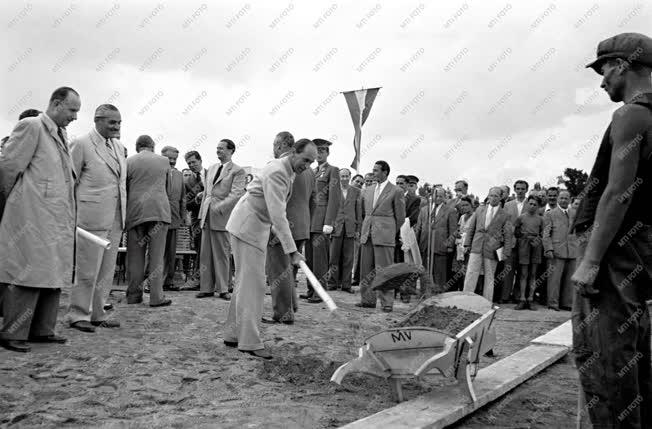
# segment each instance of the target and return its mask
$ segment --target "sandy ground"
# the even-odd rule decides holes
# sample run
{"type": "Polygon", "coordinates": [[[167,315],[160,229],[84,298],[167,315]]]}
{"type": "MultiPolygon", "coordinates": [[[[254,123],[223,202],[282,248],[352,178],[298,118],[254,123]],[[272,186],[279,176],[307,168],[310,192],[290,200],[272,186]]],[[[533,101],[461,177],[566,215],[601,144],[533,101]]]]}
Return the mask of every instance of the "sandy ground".
{"type": "MultiPolygon", "coordinates": [[[[69,329],[60,320],[58,331],[70,340],[64,346],[34,345],[31,354],[11,353],[0,348],[0,427],[138,427],[309,428],[337,427],[393,406],[389,389],[383,380],[361,375],[347,378],[341,387],[328,381],[336,367],[355,356],[365,337],[387,327],[407,313],[411,306],[397,301],[393,314],[354,307],[360,296],[333,291],[332,296],[341,308],[344,321],[334,319],[322,304],[301,303],[294,325],[262,325],[264,340],[276,359],[264,361],[225,347],[222,342],[222,331],[228,303],[219,299],[196,299],[193,292],[169,292],[174,304],[169,308],[151,309],[145,305],[126,305],[123,293],[114,293],[110,299],[115,305],[114,317],[123,324],[120,329],[100,329],[93,335],[69,329]],[[360,322],[360,331],[352,331],[347,320],[360,322]]],[[[458,424],[459,428],[502,427],[570,427],[575,407],[576,375],[570,361],[565,360],[458,424]]],[[[569,313],[544,310],[518,312],[506,307],[500,309],[495,323],[498,339],[494,358],[483,358],[483,367],[520,349],[529,341],[567,320],[569,313]]],[[[421,385],[414,383],[406,385],[405,392],[408,400],[427,390],[438,388],[447,381],[436,381],[421,385]]],[[[265,296],[266,316],[271,312],[271,297],[265,296]]],[[[69,300],[64,292],[62,306],[69,300]]]]}

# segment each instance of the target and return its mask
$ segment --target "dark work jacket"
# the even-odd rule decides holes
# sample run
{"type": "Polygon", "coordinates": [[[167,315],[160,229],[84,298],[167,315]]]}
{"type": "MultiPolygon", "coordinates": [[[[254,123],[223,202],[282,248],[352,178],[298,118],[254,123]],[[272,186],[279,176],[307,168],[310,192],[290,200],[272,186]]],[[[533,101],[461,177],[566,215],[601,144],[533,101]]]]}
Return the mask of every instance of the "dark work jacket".
{"type": "MultiPolygon", "coordinates": [[[[641,142],[632,145],[632,150],[639,150],[640,154],[635,183],[629,188],[632,201],[626,214],[621,228],[629,229],[638,222],[648,225],[652,224],[652,211],[648,208],[652,189],[652,160],[650,159],[652,152],[652,94],[646,93],[633,103],[647,107],[650,111],[649,126],[645,135],[641,137],[641,142]]],[[[607,185],[613,146],[610,135],[611,123],[605,132],[595,161],[586,185],[580,196],[581,200],[572,230],[578,233],[584,232],[593,226],[598,203],[607,185]]],[[[629,146],[621,150],[628,150],[629,146]]]]}

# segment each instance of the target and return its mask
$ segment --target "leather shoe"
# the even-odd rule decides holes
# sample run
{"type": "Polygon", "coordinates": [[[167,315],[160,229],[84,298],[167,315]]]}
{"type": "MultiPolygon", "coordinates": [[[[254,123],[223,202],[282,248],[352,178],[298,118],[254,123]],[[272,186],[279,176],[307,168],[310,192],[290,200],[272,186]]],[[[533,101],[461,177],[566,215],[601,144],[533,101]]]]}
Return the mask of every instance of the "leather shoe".
{"type": "Polygon", "coordinates": [[[200,292],[196,294],[196,298],[203,298],[212,297],[214,296],[214,292],[200,292]]]}
{"type": "Polygon", "coordinates": [[[373,308],[377,307],[375,305],[371,305],[359,303],[356,303],[355,305],[356,307],[367,308],[373,308]]]}
{"type": "Polygon", "coordinates": [[[238,346],[238,342],[236,341],[231,341],[225,340],[223,341],[226,347],[236,348],[238,346]]]}
{"type": "Polygon", "coordinates": [[[269,324],[277,324],[281,323],[280,321],[272,318],[270,319],[271,318],[262,317],[261,320],[262,323],[269,324]]]}
{"type": "Polygon", "coordinates": [[[63,344],[67,342],[67,339],[63,337],[56,335],[50,335],[46,336],[37,336],[31,337],[27,340],[30,342],[41,343],[52,343],[63,344]]]}
{"type": "Polygon", "coordinates": [[[114,309],[114,308],[113,304],[105,304],[103,307],[104,311],[110,311],[114,309]]]}
{"type": "Polygon", "coordinates": [[[149,304],[150,307],[159,307],[170,306],[172,302],[170,299],[166,299],[159,303],[155,304],[149,304]]]}
{"type": "Polygon", "coordinates": [[[18,352],[26,353],[31,351],[31,347],[24,341],[20,340],[0,340],[0,346],[8,350],[18,352]]]}
{"type": "Polygon", "coordinates": [[[223,293],[221,293],[219,294],[219,298],[224,300],[226,301],[230,301],[231,299],[231,294],[227,292],[223,293]]]}
{"type": "Polygon", "coordinates": [[[95,332],[95,327],[88,321],[78,321],[73,323],[72,324],[71,322],[70,327],[78,330],[84,332],[92,333],[95,332]]]}
{"type": "Polygon", "coordinates": [[[355,291],[349,288],[347,289],[342,289],[342,292],[351,294],[355,294],[355,291]]]}
{"type": "Polygon", "coordinates": [[[180,289],[181,288],[173,284],[169,284],[171,285],[163,285],[163,290],[166,291],[179,291],[180,289]]]}
{"type": "Polygon", "coordinates": [[[101,321],[91,321],[91,324],[96,327],[109,328],[116,328],[120,327],[120,323],[118,321],[114,320],[105,320],[101,321]]]}
{"type": "Polygon", "coordinates": [[[260,349],[258,350],[240,350],[241,352],[246,353],[255,357],[257,357],[269,360],[273,358],[271,354],[268,350],[264,349],[260,349]]]}
{"type": "Polygon", "coordinates": [[[521,301],[516,305],[515,310],[524,310],[528,308],[526,301],[521,301]]]}
{"type": "Polygon", "coordinates": [[[554,306],[548,306],[548,309],[555,311],[557,311],[557,312],[561,310],[558,307],[554,306]]]}
{"type": "Polygon", "coordinates": [[[301,294],[298,296],[302,299],[310,299],[313,295],[313,293],[307,293],[305,294],[301,294]]]}
{"type": "Polygon", "coordinates": [[[393,311],[393,308],[388,306],[384,307],[382,309],[383,312],[388,313],[393,311]]]}
{"type": "Polygon", "coordinates": [[[312,296],[306,301],[309,303],[320,303],[324,301],[318,296],[312,296]]]}

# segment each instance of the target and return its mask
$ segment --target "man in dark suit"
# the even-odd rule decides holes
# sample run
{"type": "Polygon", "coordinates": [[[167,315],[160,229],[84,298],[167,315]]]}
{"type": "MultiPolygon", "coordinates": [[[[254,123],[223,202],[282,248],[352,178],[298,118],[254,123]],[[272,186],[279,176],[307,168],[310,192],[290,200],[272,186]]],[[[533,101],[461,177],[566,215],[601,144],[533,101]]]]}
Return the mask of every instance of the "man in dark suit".
{"type": "Polygon", "coordinates": [[[222,139],[217,146],[217,156],[221,163],[211,166],[208,172],[207,179],[200,209],[200,226],[202,230],[200,260],[200,291],[196,298],[212,297],[216,288],[221,299],[230,300],[231,296],[228,290],[231,280],[231,276],[229,234],[226,230],[226,224],[236,203],[245,192],[246,172],[231,160],[236,148],[234,142],[229,139],[222,139]]]}
{"type": "Polygon", "coordinates": [[[342,202],[335,223],[331,240],[330,255],[330,263],[328,285],[328,290],[336,290],[340,287],[343,292],[353,293],[351,286],[353,262],[354,240],[359,237],[362,220],[360,190],[350,185],[351,171],[343,167],[340,171],[340,183],[342,195],[342,202]]]}
{"type": "Polygon", "coordinates": [[[165,276],[163,286],[163,290],[179,290],[178,286],[174,285],[175,264],[176,260],[177,234],[178,228],[186,224],[186,208],[185,187],[182,173],[174,167],[178,158],[179,152],[176,148],[169,146],[165,146],[161,151],[162,155],[168,158],[170,166],[167,194],[170,205],[171,221],[167,234],[164,257],[164,270],[165,276]]]}
{"type": "Polygon", "coordinates": [[[452,286],[448,283],[453,252],[455,245],[455,235],[457,231],[457,211],[445,203],[445,190],[437,187],[434,191],[434,200],[431,208],[425,206],[421,210],[415,231],[424,266],[430,260],[434,287],[434,291],[421,291],[427,295],[433,292],[438,293],[445,292],[452,286]],[[430,238],[430,246],[428,246],[428,238],[430,238]],[[430,254],[427,253],[430,247],[430,254]]]}
{"type": "MultiPolygon", "coordinates": [[[[520,266],[518,261],[517,240],[512,234],[512,240],[508,247],[512,250],[510,259],[505,261],[503,283],[499,303],[506,303],[509,299],[510,295],[514,290],[514,298],[520,296],[516,287],[519,282],[515,282],[515,278],[519,278],[517,274],[520,272],[520,266]]],[[[512,200],[508,201],[504,204],[504,209],[508,216],[511,225],[513,226],[517,218],[525,212],[526,193],[527,193],[529,186],[528,182],[524,180],[517,180],[514,184],[514,190],[516,194],[516,198],[512,200]]]]}
{"type": "Polygon", "coordinates": [[[547,280],[547,304],[550,309],[558,311],[559,307],[570,309],[572,302],[572,286],[570,280],[575,270],[575,262],[578,255],[578,249],[576,237],[570,230],[575,214],[569,207],[570,195],[567,190],[560,190],[558,197],[558,206],[544,214],[544,227],[543,240],[544,254],[549,263],[550,274],[547,280]]]}
{"type": "Polygon", "coordinates": [[[391,169],[386,161],[377,161],[373,168],[374,173],[377,183],[364,191],[362,209],[364,217],[361,232],[361,302],[355,305],[361,307],[375,308],[379,297],[384,313],[393,311],[394,290],[381,291],[375,292],[371,286],[376,272],[393,263],[395,243],[401,227],[405,220],[405,201],[402,191],[396,186],[388,182],[387,178],[391,169]]]}
{"type": "Polygon", "coordinates": [[[170,306],[171,300],[165,299],[162,286],[165,275],[163,263],[168,228],[171,220],[169,199],[167,193],[170,164],[167,158],[154,153],[154,142],[150,136],[142,135],[136,141],[137,154],[127,159],[127,215],[126,220],[129,281],[127,292],[127,304],[135,304],[143,302],[143,285],[145,278],[145,266],[149,269],[150,307],[170,306]],[[146,248],[148,261],[145,265],[146,248]]]}
{"type": "Polygon", "coordinates": [[[412,175],[407,176],[407,190],[405,194],[406,204],[406,217],[410,219],[410,225],[413,229],[416,225],[418,220],[421,206],[421,198],[417,194],[418,184],[419,180],[416,176],[412,175]]]}
{"type": "Polygon", "coordinates": [[[466,236],[464,246],[466,252],[470,252],[469,260],[464,285],[464,292],[475,292],[481,269],[484,273],[484,281],[483,296],[488,300],[493,302],[494,280],[494,275],[498,262],[497,250],[503,248],[503,259],[509,259],[511,250],[505,245],[511,242],[512,236],[512,226],[505,211],[500,205],[500,200],[502,192],[499,187],[492,187],[489,192],[488,204],[478,208],[469,221],[469,229],[466,236]]]}
{"type": "MultiPolygon", "coordinates": [[[[279,239],[276,235],[272,234],[268,243],[265,269],[271,291],[273,314],[271,319],[263,318],[263,323],[275,323],[294,324],[294,314],[298,309],[298,303],[296,287],[296,277],[298,268],[292,265],[289,255],[285,254],[279,239]]],[[[310,202],[314,192],[315,180],[313,169],[308,168],[297,174],[294,180],[291,193],[286,206],[286,213],[292,236],[299,253],[310,236],[310,202]]],[[[284,158],[290,156],[294,153],[294,139],[291,133],[285,131],[279,133],[275,138],[273,146],[275,158],[284,158]]],[[[301,139],[297,143],[303,145],[307,139],[301,139]]]]}
{"type": "MultiPolygon", "coordinates": [[[[407,175],[398,175],[396,179],[396,186],[400,189],[404,196],[404,198],[407,198],[407,175]]],[[[394,258],[394,262],[397,263],[404,262],[404,257],[401,242],[397,239],[395,247],[394,258]]],[[[407,199],[406,201],[406,214],[407,212],[407,199]]]]}
{"type": "MultiPolygon", "coordinates": [[[[318,151],[317,161],[318,165],[315,169],[315,192],[311,204],[311,218],[310,239],[306,244],[306,258],[310,267],[325,289],[327,280],[329,266],[330,236],[333,231],[333,226],[338,213],[341,200],[341,190],[339,182],[339,169],[327,162],[329,154],[329,147],[333,144],[329,141],[324,139],[313,139],[318,151]]],[[[312,287],[308,284],[308,293],[305,295],[310,303],[317,303],[322,302],[321,298],[313,291],[312,287]]]]}
{"type": "Polygon", "coordinates": [[[199,263],[200,259],[201,235],[201,229],[199,217],[199,213],[201,204],[201,198],[204,187],[207,170],[202,167],[202,160],[200,154],[196,151],[189,151],[184,156],[185,160],[191,171],[192,175],[184,181],[186,198],[186,207],[190,215],[190,231],[193,247],[196,253],[194,265],[191,276],[182,289],[186,290],[198,290],[200,281],[199,263]]]}

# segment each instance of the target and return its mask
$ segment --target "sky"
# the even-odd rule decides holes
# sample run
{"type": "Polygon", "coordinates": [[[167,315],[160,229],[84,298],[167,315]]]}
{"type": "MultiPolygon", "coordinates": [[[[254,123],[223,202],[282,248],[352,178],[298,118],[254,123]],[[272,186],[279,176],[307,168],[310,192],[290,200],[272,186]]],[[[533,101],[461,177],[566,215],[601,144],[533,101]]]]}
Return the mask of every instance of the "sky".
{"type": "MultiPolygon", "coordinates": [[[[523,179],[550,187],[567,166],[589,171],[604,132],[617,105],[600,88],[601,77],[583,66],[594,58],[598,41],[622,32],[648,32],[652,16],[652,3],[640,1],[510,1],[476,0],[436,2],[418,1],[185,1],[77,1],[34,0],[0,2],[0,37],[5,41],[0,47],[6,65],[1,72],[4,97],[0,101],[0,128],[9,135],[20,113],[27,108],[45,109],[51,92],[59,86],[71,86],[80,93],[82,106],[78,119],[67,127],[70,138],[90,132],[95,108],[106,101],[119,107],[123,118],[121,141],[133,155],[137,136],[145,133],[153,137],[159,150],[169,144],[182,151],[199,150],[207,167],[217,161],[215,148],[221,138],[231,138],[237,146],[233,161],[242,166],[261,167],[272,158],[272,142],[277,132],[288,130],[297,138],[324,138],[333,142],[329,163],[347,168],[354,158],[352,121],[341,91],[381,87],[362,132],[360,173],[370,172],[375,160],[385,159],[391,166],[390,181],[398,174],[414,174],[424,181],[451,186],[458,179],[468,180],[471,192],[484,197],[490,187],[523,179]]],[[[187,166],[181,156],[177,168],[187,166]]]]}

